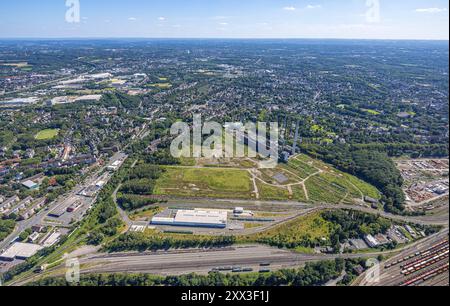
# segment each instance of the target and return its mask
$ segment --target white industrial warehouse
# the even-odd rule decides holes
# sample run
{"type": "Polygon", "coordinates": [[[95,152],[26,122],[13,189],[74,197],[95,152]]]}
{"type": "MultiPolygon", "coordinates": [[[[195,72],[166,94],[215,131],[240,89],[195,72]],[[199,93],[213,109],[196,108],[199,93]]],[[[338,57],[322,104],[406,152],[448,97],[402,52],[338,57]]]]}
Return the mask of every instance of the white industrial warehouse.
{"type": "Polygon", "coordinates": [[[37,244],[23,243],[16,242],[10,246],[10,248],[0,255],[0,260],[11,261],[15,259],[19,259],[24,260],[36,254],[39,250],[43,249],[43,247],[37,244]]]}
{"type": "Polygon", "coordinates": [[[181,226],[186,227],[197,227],[220,228],[226,228],[227,224],[228,215],[227,211],[215,210],[177,210],[174,215],[165,216],[161,215],[156,216],[152,219],[151,224],[156,225],[181,226]]]}

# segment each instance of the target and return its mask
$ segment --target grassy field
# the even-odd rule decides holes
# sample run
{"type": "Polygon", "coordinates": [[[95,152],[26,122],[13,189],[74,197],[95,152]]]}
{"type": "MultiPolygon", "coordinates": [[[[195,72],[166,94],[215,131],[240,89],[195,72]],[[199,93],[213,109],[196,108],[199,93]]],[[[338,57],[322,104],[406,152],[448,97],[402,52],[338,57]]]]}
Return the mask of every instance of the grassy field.
{"type": "Polygon", "coordinates": [[[180,165],[183,166],[195,166],[196,164],[196,160],[193,158],[188,158],[182,157],[178,160],[180,161],[180,165]]]}
{"type": "Polygon", "coordinates": [[[293,158],[288,162],[292,162],[296,163],[296,161],[301,161],[300,165],[305,168],[305,164],[310,167],[308,171],[308,172],[320,170],[325,171],[329,171],[331,167],[320,160],[311,157],[304,154],[299,154],[293,158]]]}
{"type": "Polygon", "coordinates": [[[345,198],[347,193],[345,189],[339,186],[331,185],[329,181],[328,181],[322,176],[314,176],[305,183],[307,190],[308,190],[309,200],[315,202],[320,202],[334,204],[339,204],[340,201],[345,198]]]}
{"type": "MultiPolygon", "coordinates": [[[[254,172],[260,200],[272,200],[281,201],[292,200],[301,202],[324,203],[334,204],[345,203],[351,204],[363,200],[365,195],[380,200],[380,193],[375,187],[351,175],[344,173],[321,161],[302,154],[293,158],[286,164],[280,164],[274,169],[255,169],[254,172]],[[280,178],[281,174],[285,178],[280,178]]],[[[166,167],[167,171],[157,182],[155,191],[157,195],[161,195],[185,197],[196,197],[250,199],[256,199],[250,173],[246,170],[257,166],[250,160],[223,159],[212,161],[202,160],[184,159],[181,166],[166,167]]]]}
{"type": "Polygon", "coordinates": [[[282,167],[277,167],[279,168],[271,169],[261,169],[260,171],[265,182],[276,185],[286,185],[290,184],[297,183],[299,179],[298,177],[283,169],[282,167]],[[285,180],[287,181],[279,181],[276,179],[276,175],[283,175],[285,180]]]}
{"type": "Polygon", "coordinates": [[[289,193],[287,189],[285,188],[281,188],[268,185],[263,183],[258,180],[257,182],[257,186],[259,191],[261,201],[262,200],[288,200],[289,198],[289,193]]]}
{"type": "Polygon", "coordinates": [[[302,202],[306,202],[307,201],[305,193],[302,186],[300,185],[294,185],[296,186],[292,186],[292,199],[296,201],[302,202]]]}
{"type": "Polygon", "coordinates": [[[251,198],[253,190],[248,172],[244,170],[205,168],[193,168],[167,167],[165,173],[158,179],[155,190],[155,193],[159,195],[199,197],[226,198],[251,198]]]}
{"type": "Polygon", "coordinates": [[[377,188],[361,180],[354,176],[350,175],[346,173],[343,173],[344,177],[355,186],[366,196],[368,196],[375,199],[381,199],[381,195],[377,188]]]}
{"type": "Polygon", "coordinates": [[[173,86],[169,83],[154,83],[156,84],[151,84],[148,86],[152,87],[156,87],[162,89],[168,89],[172,87],[173,86]]]}
{"type": "Polygon", "coordinates": [[[363,109],[361,110],[371,115],[377,116],[381,114],[380,112],[374,110],[368,109],[363,109]]]}
{"type": "Polygon", "coordinates": [[[319,171],[315,168],[306,163],[298,161],[298,160],[293,159],[289,161],[288,165],[285,166],[286,169],[295,173],[298,177],[302,179],[306,179],[309,176],[319,171]]]}
{"type": "Polygon", "coordinates": [[[130,219],[134,221],[150,221],[150,219],[154,217],[157,214],[163,211],[164,209],[160,207],[150,207],[141,211],[135,212],[129,215],[130,219]]]}
{"type": "Polygon", "coordinates": [[[238,241],[242,243],[250,243],[254,242],[282,246],[291,246],[292,248],[296,248],[300,246],[307,247],[311,244],[314,244],[319,241],[325,245],[329,241],[329,237],[333,229],[333,224],[324,220],[321,216],[321,212],[317,212],[304,216],[262,232],[245,236],[238,237],[238,241]]]}
{"type": "Polygon", "coordinates": [[[36,140],[45,140],[52,139],[58,135],[59,131],[59,129],[47,129],[39,132],[35,137],[36,140]]]}
{"type": "Polygon", "coordinates": [[[259,223],[244,223],[244,228],[246,229],[250,229],[257,228],[263,226],[263,224],[259,223]]]}
{"type": "Polygon", "coordinates": [[[348,203],[352,203],[355,199],[362,200],[365,195],[376,199],[380,199],[380,192],[373,186],[363,181],[352,175],[341,172],[322,162],[301,154],[289,161],[288,167],[292,168],[295,173],[304,178],[310,176],[304,183],[308,192],[309,201],[316,202],[332,203],[337,204],[341,202],[348,203]]]}

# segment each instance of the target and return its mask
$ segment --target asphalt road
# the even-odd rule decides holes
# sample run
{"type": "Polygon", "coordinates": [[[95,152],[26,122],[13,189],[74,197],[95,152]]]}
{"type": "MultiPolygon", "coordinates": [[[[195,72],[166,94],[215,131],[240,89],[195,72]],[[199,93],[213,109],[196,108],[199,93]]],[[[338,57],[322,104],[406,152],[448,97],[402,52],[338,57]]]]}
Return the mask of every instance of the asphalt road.
{"type": "MultiPolygon", "coordinates": [[[[65,202],[71,198],[76,197],[78,193],[86,187],[92,184],[98,180],[101,172],[109,165],[116,160],[125,156],[127,156],[120,152],[115,154],[105,166],[98,170],[82,183],[79,184],[69,193],[60,197],[51,203],[45,208],[32,217],[30,219],[18,222],[16,227],[14,231],[6,238],[0,243],[0,251],[6,248],[18,237],[20,233],[34,225],[42,224],[42,220],[46,218],[48,213],[56,209],[61,205],[66,205],[65,202]]],[[[84,205],[91,204],[95,202],[95,198],[91,198],[89,203],[84,205]]]]}
{"type": "Polygon", "coordinates": [[[170,206],[193,207],[197,208],[206,207],[212,208],[219,207],[228,207],[232,208],[237,206],[249,209],[269,210],[274,209],[277,211],[286,211],[298,209],[312,208],[319,209],[350,209],[378,215],[394,220],[416,223],[426,225],[440,225],[449,227],[449,210],[447,205],[446,209],[438,214],[414,217],[394,215],[386,212],[368,207],[356,205],[349,205],[341,204],[337,205],[329,204],[312,204],[289,201],[268,201],[246,200],[234,200],[212,199],[192,199],[175,198],[169,199],[165,206],[170,206]]]}

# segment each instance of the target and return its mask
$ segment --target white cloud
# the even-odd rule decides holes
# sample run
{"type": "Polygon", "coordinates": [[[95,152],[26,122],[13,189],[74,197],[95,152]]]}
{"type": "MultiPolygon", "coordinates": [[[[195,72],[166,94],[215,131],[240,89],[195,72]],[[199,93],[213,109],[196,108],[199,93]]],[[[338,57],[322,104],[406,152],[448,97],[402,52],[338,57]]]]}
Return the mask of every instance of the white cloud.
{"type": "Polygon", "coordinates": [[[290,11],[294,11],[297,9],[295,7],[291,6],[286,6],[288,7],[284,7],[283,10],[290,11]]]}
{"type": "Polygon", "coordinates": [[[166,19],[166,18],[162,16],[157,19],[160,21],[165,21],[166,19]]]}
{"type": "Polygon", "coordinates": [[[227,26],[230,25],[226,22],[221,22],[223,23],[219,23],[219,25],[223,26],[227,26]]]}
{"type": "Polygon", "coordinates": [[[310,5],[312,4],[308,5],[305,7],[308,9],[318,9],[322,7],[321,5],[310,5]]]}
{"type": "Polygon", "coordinates": [[[447,10],[447,8],[421,8],[414,10],[419,13],[425,13],[434,14],[444,12],[448,11],[447,10]]]}
{"type": "Polygon", "coordinates": [[[231,16],[214,16],[209,19],[216,20],[223,20],[231,18],[231,16]]]}
{"type": "Polygon", "coordinates": [[[135,17],[129,17],[128,20],[131,21],[135,21],[138,19],[135,17]]]}

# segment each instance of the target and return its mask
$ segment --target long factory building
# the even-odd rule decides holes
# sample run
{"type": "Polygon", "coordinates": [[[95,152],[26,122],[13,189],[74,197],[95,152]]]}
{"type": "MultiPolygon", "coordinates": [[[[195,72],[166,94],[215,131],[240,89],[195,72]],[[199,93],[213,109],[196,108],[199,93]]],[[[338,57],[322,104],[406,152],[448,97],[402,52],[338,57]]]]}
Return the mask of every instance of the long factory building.
{"type": "Polygon", "coordinates": [[[179,210],[172,216],[156,216],[152,219],[151,224],[156,225],[176,226],[185,227],[195,227],[218,228],[226,228],[227,224],[228,214],[226,211],[218,211],[196,210],[179,210]]]}

